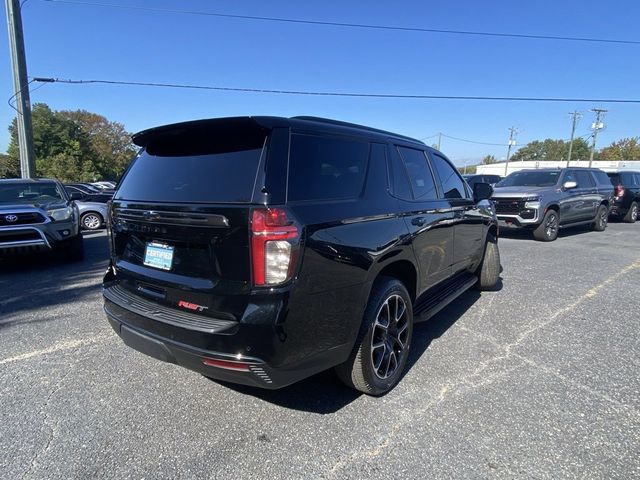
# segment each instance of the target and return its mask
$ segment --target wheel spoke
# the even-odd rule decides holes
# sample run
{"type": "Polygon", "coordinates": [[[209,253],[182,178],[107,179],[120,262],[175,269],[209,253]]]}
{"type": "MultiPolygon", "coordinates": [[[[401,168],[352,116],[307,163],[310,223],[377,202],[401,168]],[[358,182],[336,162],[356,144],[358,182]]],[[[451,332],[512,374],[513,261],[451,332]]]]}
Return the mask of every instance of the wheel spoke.
{"type": "MultiPolygon", "coordinates": [[[[381,366],[386,355],[386,344],[382,343],[383,351],[378,355],[378,359],[377,360],[372,358],[374,368],[378,374],[381,366]]],[[[372,354],[373,356],[373,351],[372,354]]]]}
{"type": "Polygon", "coordinates": [[[398,322],[404,315],[406,311],[406,306],[403,301],[402,302],[399,296],[396,303],[400,304],[398,308],[396,309],[396,313],[395,322],[398,323],[398,322]]]}

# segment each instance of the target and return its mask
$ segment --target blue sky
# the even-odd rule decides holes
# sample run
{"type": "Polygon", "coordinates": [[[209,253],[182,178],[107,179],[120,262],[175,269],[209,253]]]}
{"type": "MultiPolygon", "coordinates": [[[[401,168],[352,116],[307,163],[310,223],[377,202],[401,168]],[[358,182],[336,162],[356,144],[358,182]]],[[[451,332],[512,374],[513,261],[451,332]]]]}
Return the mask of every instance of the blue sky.
{"type": "MultiPolygon", "coordinates": [[[[448,95],[640,98],[640,45],[600,44],[356,29],[159,13],[28,0],[22,10],[29,75],[79,79],[103,79],[278,89],[448,95]]],[[[123,123],[130,132],[160,124],[199,118],[238,115],[319,115],[369,125],[420,138],[438,133],[491,143],[506,143],[510,125],[519,128],[518,143],[545,138],[567,138],[571,132],[568,112],[577,109],[586,113],[578,126],[578,135],[587,135],[593,115],[587,109],[600,105],[473,101],[332,98],[108,86],[76,86],[49,83],[32,94],[32,102],[45,102],[55,109],[86,109],[123,123]]],[[[430,28],[612,38],[639,40],[640,1],[617,1],[479,1],[351,2],[328,0],[321,2],[193,0],[92,0],[98,2],[264,16],[430,28]]],[[[599,136],[600,147],[618,138],[640,135],[640,105],[607,105],[606,128],[599,136]]],[[[489,154],[504,158],[507,147],[478,145],[443,138],[442,150],[460,166],[489,154]]],[[[13,93],[6,33],[0,40],[0,90],[7,99],[13,93]]],[[[9,139],[6,128],[15,112],[4,102],[0,102],[0,150],[5,151],[9,139]]]]}

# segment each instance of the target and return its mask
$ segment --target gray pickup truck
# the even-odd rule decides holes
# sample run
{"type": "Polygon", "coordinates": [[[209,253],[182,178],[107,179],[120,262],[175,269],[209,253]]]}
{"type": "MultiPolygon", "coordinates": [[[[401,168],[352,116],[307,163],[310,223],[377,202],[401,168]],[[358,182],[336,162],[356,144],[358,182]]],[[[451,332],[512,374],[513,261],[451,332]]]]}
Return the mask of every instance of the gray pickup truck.
{"type": "Polygon", "coordinates": [[[535,239],[541,241],[552,241],[556,239],[560,228],[589,223],[595,231],[602,231],[606,229],[609,212],[613,197],[614,189],[606,173],[598,169],[571,167],[573,168],[524,170],[512,173],[496,185],[492,198],[500,226],[510,228],[524,228],[532,230],[535,239]]]}
{"type": "Polygon", "coordinates": [[[80,214],[74,201],[76,196],[67,194],[62,185],[57,180],[41,179],[2,179],[0,183],[0,257],[20,253],[56,250],[63,250],[70,260],[81,260],[84,255],[83,241],[79,226],[80,214]]]}

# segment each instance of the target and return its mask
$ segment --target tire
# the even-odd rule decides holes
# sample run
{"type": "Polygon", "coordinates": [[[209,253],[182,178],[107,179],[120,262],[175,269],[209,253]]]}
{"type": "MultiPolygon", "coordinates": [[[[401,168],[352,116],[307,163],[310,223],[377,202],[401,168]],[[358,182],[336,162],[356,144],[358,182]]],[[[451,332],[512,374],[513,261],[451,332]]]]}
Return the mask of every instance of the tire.
{"type": "Polygon", "coordinates": [[[537,226],[533,232],[534,238],[539,241],[549,242],[554,241],[557,239],[560,222],[559,212],[550,208],[546,213],[541,224],[537,226]]]}
{"type": "Polygon", "coordinates": [[[638,217],[638,204],[634,201],[630,206],[628,211],[626,215],[625,216],[624,215],[623,222],[628,223],[634,223],[637,221],[638,217]]]}
{"type": "Polygon", "coordinates": [[[101,228],[104,223],[104,220],[100,214],[95,212],[85,212],[81,217],[80,225],[83,229],[90,230],[97,230],[101,228]]]}
{"type": "Polygon", "coordinates": [[[605,230],[607,226],[609,212],[608,207],[604,205],[600,205],[597,211],[596,216],[592,225],[592,230],[601,232],[605,230]]]}
{"type": "Polygon", "coordinates": [[[84,260],[84,243],[83,239],[82,234],[78,233],[76,237],[70,240],[66,246],[66,255],[69,260],[75,262],[84,260]]]}
{"type": "Polygon", "coordinates": [[[483,259],[478,271],[478,281],[476,285],[477,289],[482,291],[486,291],[494,289],[499,280],[501,264],[497,238],[490,234],[487,239],[483,259]]]}
{"type": "Polygon", "coordinates": [[[362,323],[351,354],[347,361],[335,368],[338,377],[348,386],[367,394],[377,396],[388,392],[398,383],[402,376],[409,354],[413,328],[413,311],[410,297],[404,285],[398,279],[387,277],[379,277],[374,284],[365,311],[362,323]]]}

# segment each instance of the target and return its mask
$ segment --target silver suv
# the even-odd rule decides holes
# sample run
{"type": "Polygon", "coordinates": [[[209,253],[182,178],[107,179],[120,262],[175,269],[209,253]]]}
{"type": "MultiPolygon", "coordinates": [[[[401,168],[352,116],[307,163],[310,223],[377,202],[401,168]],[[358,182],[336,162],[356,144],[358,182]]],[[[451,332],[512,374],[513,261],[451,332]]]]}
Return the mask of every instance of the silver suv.
{"type": "Polygon", "coordinates": [[[58,180],[44,179],[2,179],[0,183],[0,256],[57,249],[63,250],[71,260],[81,260],[84,255],[83,241],[79,229],[79,214],[74,195],[68,195],[58,180]]]}
{"type": "Polygon", "coordinates": [[[556,239],[560,228],[577,225],[592,225],[593,230],[602,231],[606,230],[608,216],[613,196],[613,186],[605,173],[597,168],[575,168],[523,170],[511,174],[496,185],[492,199],[494,203],[499,224],[503,227],[532,229],[534,238],[541,241],[552,241],[556,239]]]}

